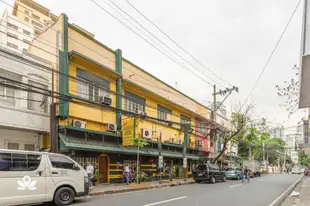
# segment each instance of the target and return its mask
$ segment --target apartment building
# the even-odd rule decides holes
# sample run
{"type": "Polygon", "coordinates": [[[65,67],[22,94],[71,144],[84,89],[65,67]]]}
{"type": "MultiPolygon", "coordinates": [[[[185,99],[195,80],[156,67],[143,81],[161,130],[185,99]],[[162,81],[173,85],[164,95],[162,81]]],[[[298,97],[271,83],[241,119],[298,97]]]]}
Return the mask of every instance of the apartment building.
{"type": "Polygon", "coordinates": [[[39,150],[48,146],[49,118],[49,99],[47,95],[41,94],[34,92],[37,90],[51,89],[51,64],[47,61],[26,52],[20,53],[4,47],[0,47],[0,131],[0,148],[22,150],[39,150]]]}
{"type": "Polygon", "coordinates": [[[28,25],[22,22],[16,17],[10,14],[9,14],[7,9],[5,9],[3,13],[2,19],[0,21],[0,46],[3,47],[7,48],[19,53],[26,52],[28,49],[30,43],[34,37],[34,28],[30,25],[28,25]]]}
{"type": "Polygon", "coordinates": [[[14,5],[13,12],[12,14],[18,18],[18,20],[34,27],[34,31],[35,35],[37,35],[41,34],[44,30],[52,25],[56,22],[57,22],[58,17],[50,12],[50,10],[35,2],[36,1],[28,0],[16,0],[14,5]]]}

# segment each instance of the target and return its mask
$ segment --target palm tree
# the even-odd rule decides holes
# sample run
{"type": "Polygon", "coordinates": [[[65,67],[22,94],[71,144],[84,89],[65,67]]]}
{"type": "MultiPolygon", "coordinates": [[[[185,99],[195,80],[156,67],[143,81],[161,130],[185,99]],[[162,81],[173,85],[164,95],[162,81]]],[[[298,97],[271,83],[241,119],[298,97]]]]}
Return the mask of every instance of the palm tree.
{"type": "Polygon", "coordinates": [[[283,153],[284,151],[285,142],[282,139],[278,138],[272,138],[267,141],[265,145],[266,157],[266,162],[268,162],[270,161],[268,160],[272,158],[272,162],[271,160],[270,162],[274,163],[277,162],[283,153]]]}

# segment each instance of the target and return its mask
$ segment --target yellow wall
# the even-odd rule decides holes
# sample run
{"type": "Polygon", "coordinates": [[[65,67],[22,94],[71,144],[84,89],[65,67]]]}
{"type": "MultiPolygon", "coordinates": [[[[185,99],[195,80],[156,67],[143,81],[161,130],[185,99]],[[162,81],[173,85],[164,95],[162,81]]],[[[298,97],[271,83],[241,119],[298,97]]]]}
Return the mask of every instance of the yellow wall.
{"type": "MultiPolygon", "coordinates": [[[[116,115],[114,111],[110,111],[99,106],[86,106],[74,103],[69,103],[69,113],[70,119],[69,124],[72,125],[72,120],[77,119],[86,121],[86,129],[101,131],[106,131],[106,123],[116,124],[116,115]]],[[[99,71],[93,68],[81,66],[75,63],[71,62],[69,65],[69,75],[76,77],[76,68],[82,69],[99,77],[108,80],[110,83],[110,90],[115,91],[116,89],[116,81],[103,75],[104,74],[103,70],[99,71]]],[[[77,90],[76,85],[76,80],[70,77],[69,82],[69,93],[79,96],[79,92],[76,93],[77,90]]],[[[116,100],[115,95],[111,94],[109,95],[112,100],[112,107],[116,107],[116,100]]]]}
{"type": "Polygon", "coordinates": [[[187,109],[192,111],[206,118],[209,118],[209,110],[201,105],[192,100],[168,86],[164,84],[160,81],[146,73],[137,67],[125,60],[123,60],[123,72],[124,78],[134,82],[135,83],[161,96],[186,108],[187,109]]]}
{"type": "Polygon", "coordinates": [[[99,63],[108,67],[113,70],[115,70],[115,53],[96,43],[88,38],[77,32],[73,29],[69,27],[69,40],[68,38],[69,44],[69,52],[73,50],[78,52],[99,63]]]}

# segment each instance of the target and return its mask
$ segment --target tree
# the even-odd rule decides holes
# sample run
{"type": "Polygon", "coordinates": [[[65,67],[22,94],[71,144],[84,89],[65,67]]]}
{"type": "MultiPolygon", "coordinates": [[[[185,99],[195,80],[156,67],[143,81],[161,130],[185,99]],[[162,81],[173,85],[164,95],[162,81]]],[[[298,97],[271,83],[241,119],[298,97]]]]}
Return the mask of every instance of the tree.
{"type": "Polygon", "coordinates": [[[135,137],[137,138],[134,138],[134,147],[135,145],[138,149],[137,150],[137,172],[136,170],[137,183],[141,182],[139,180],[139,149],[144,147],[148,145],[147,141],[145,141],[147,140],[139,137],[135,137]]]}
{"type": "Polygon", "coordinates": [[[308,167],[309,161],[307,153],[306,155],[304,151],[300,151],[302,152],[299,152],[298,156],[298,160],[301,165],[308,167]]]}
{"type": "Polygon", "coordinates": [[[280,138],[272,138],[267,141],[265,145],[266,157],[266,161],[271,162],[269,163],[276,164],[280,159],[280,158],[284,152],[284,150],[285,142],[280,138]]]}
{"type": "Polygon", "coordinates": [[[231,122],[231,131],[226,132],[222,132],[222,141],[223,147],[222,149],[213,160],[212,163],[214,164],[224,153],[227,149],[227,145],[229,141],[236,141],[239,134],[244,128],[249,120],[249,112],[252,108],[252,104],[248,106],[242,114],[241,109],[238,110],[238,112],[233,112],[232,114],[230,124],[231,122]]]}
{"type": "Polygon", "coordinates": [[[281,87],[278,85],[276,85],[277,91],[278,96],[283,97],[285,100],[283,104],[280,104],[280,106],[285,108],[289,114],[289,117],[298,110],[298,106],[299,90],[299,80],[298,82],[299,74],[299,68],[295,65],[294,64],[293,70],[294,74],[292,79],[291,77],[291,80],[287,81],[284,82],[285,85],[281,87]]]}

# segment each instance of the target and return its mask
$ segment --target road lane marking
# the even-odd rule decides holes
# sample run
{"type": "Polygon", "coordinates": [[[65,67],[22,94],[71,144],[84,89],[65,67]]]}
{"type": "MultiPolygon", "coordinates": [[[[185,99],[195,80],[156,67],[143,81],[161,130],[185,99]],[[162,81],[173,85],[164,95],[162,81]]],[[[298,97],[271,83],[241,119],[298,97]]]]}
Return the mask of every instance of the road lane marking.
{"type": "Polygon", "coordinates": [[[243,184],[239,184],[230,186],[229,187],[233,188],[234,187],[241,186],[243,184]]]}
{"type": "Polygon", "coordinates": [[[152,206],[161,204],[169,202],[178,200],[186,198],[188,198],[188,196],[181,196],[183,197],[174,198],[158,202],[150,203],[151,204],[141,205],[144,206],[152,206]]]}
{"type": "Polygon", "coordinates": [[[272,206],[281,198],[292,188],[296,185],[296,183],[300,181],[303,177],[302,175],[296,182],[295,182],[285,191],[276,199],[271,203],[270,202],[269,206],[272,206]]]}

